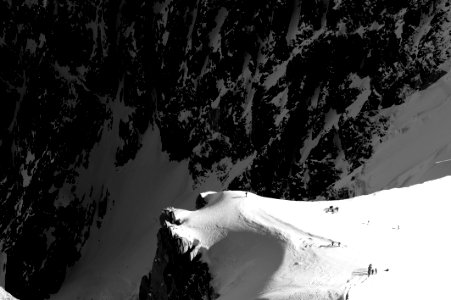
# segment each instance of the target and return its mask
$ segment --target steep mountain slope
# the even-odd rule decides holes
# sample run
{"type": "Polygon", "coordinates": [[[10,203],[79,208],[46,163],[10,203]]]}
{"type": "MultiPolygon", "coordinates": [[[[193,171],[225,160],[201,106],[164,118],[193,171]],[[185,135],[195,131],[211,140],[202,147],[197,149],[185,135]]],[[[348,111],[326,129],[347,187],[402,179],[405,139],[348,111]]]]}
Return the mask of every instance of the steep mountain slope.
{"type": "MultiPolygon", "coordinates": [[[[70,271],[62,288],[56,295],[52,295],[51,299],[133,299],[137,294],[141,278],[145,274],[150,270],[157,243],[158,219],[162,209],[169,205],[179,206],[193,209],[197,192],[192,189],[192,180],[188,172],[187,164],[170,162],[168,156],[161,151],[161,144],[158,132],[148,131],[143,139],[143,147],[136,156],[135,160],[116,172],[111,172],[107,187],[115,202],[108,211],[100,229],[93,228],[82,253],[82,258],[70,271]]],[[[219,184],[212,183],[201,188],[221,188],[219,184]]]]}
{"type": "Polygon", "coordinates": [[[42,299],[50,293],[57,291],[64,279],[67,267],[73,265],[80,257],[80,252],[93,226],[99,226],[107,210],[112,204],[106,184],[110,173],[134,156],[140,145],[140,136],[148,127],[152,112],[142,56],[144,19],[140,18],[141,4],[137,2],[97,1],[82,3],[71,1],[63,3],[52,1],[0,1],[0,97],[2,101],[0,139],[0,246],[7,255],[6,287],[10,292],[22,299],[42,299]],[[109,138],[108,148],[104,150],[104,159],[97,159],[90,153],[102,138],[109,138]]]}
{"type": "MultiPolygon", "coordinates": [[[[51,299],[66,299],[78,296],[82,299],[98,298],[102,295],[110,295],[112,299],[123,299],[125,295],[136,298],[140,290],[142,298],[149,290],[150,282],[148,278],[154,255],[161,261],[161,265],[153,268],[152,272],[161,275],[165,260],[160,258],[168,255],[167,248],[157,248],[156,234],[160,226],[156,219],[165,205],[192,209],[196,201],[196,192],[191,189],[193,183],[190,178],[187,165],[168,164],[170,158],[158,154],[161,146],[159,134],[149,132],[144,139],[144,147],[138,152],[137,159],[129,169],[117,177],[110,185],[116,187],[110,196],[118,200],[107,215],[107,220],[98,233],[92,234],[87,243],[88,253],[95,249],[95,254],[86,255],[73,269],[61,291],[51,299]],[[134,238],[126,238],[122,236],[135,232],[134,238]],[[140,277],[147,274],[139,290],[140,277]],[[170,177],[170,184],[162,185],[170,177]],[[120,184],[124,179],[126,183],[120,184]]],[[[405,104],[388,110],[395,116],[387,136],[377,149],[371,160],[349,177],[337,182],[337,186],[356,190],[357,193],[370,193],[381,189],[386,186],[399,187],[418,183],[451,174],[451,164],[445,160],[451,157],[449,146],[451,140],[447,131],[450,127],[448,115],[451,108],[451,82],[448,74],[424,91],[413,95],[405,104]],[[406,151],[412,148],[416,151],[406,151]]],[[[176,261],[181,264],[173,264],[177,274],[181,274],[182,278],[191,278],[187,270],[196,269],[203,269],[202,264],[192,267],[189,255],[176,261]]],[[[210,181],[197,190],[221,189],[221,184],[217,181],[210,181]]],[[[188,290],[194,296],[193,290],[199,290],[199,285],[194,287],[177,290],[182,294],[188,290]]],[[[446,192],[437,195],[432,194],[426,199],[433,198],[446,199],[446,192]]],[[[175,255],[179,246],[175,243],[169,250],[175,255]]],[[[200,284],[207,281],[201,280],[193,282],[200,284]]],[[[202,206],[202,201],[197,200],[198,206],[202,206]]],[[[176,224],[175,220],[168,219],[171,223],[176,224]]],[[[430,216],[425,216],[423,220],[428,220],[430,216]]],[[[356,215],[360,215],[360,211],[355,211],[356,215]]]]}
{"type": "Polygon", "coordinates": [[[339,201],[295,202],[260,197],[252,193],[232,191],[204,195],[207,206],[197,211],[170,209],[163,214],[161,233],[168,230],[164,243],[178,245],[178,253],[173,260],[183,256],[191,259],[191,265],[199,265],[199,260],[207,264],[201,269],[192,268],[188,262],[179,272],[171,272],[170,262],[162,269],[157,269],[167,252],[157,255],[153,267],[161,273],[152,272],[149,298],[143,297],[139,299],[179,299],[177,292],[191,289],[207,278],[213,292],[204,288],[204,294],[197,295],[188,293],[183,299],[281,299],[405,299],[446,298],[449,292],[445,277],[451,265],[448,254],[451,249],[451,243],[445,237],[451,222],[448,216],[451,205],[447,198],[451,177],[407,188],[385,191],[370,195],[339,201]],[[183,272],[192,273],[190,279],[183,281],[183,272]]]}
{"type": "Polygon", "coordinates": [[[335,190],[333,184],[339,179],[350,174],[370,157],[378,141],[374,136],[383,137],[390,123],[390,116],[383,113],[382,109],[403,103],[408,95],[426,87],[448,71],[450,54],[450,6],[448,1],[325,1],[247,1],[243,3],[235,1],[167,1],[154,6],[157,16],[155,23],[155,49],[159,71],[157,90],[157,118],[162,134],[163,147],[174,158],[188,158],[190,170],[197,182],[206,174],[214,173],[230,188],[252,190],[266,196],[307,199],[353,195],[354,190],[335,190]],[[248,163],[236,173],[235,165],[243,161],[248,163]],[[179,140],[184,142],[184,147],[179,146],[179,140]]]}
{"type": "MultiPolygon", "coordinates": [[[[451,174],[451,166],[450,162],[451,154],[451,136],[448,129],[451,125],[451,121],[448,117],[451,112],[451,74],[448,73],[424,91],[413,93],[404,104],[384,110],[381,112],[391,116],[391,123],[387,134],[375,149],[374,153],[367,162],[348,176],[335,183],[336,188],[344,188],[352,190],[357,194],[366,194],[388,188],[407,186],[442,177],[451,174]]],[[[380,139],[376,135],[375,139],[380,139]]]]}
{"type": "MultiPolygon", "coordinates": [[[[58,290],[69,271],[68,281],[84,296],[96,295],[117,285],[131,293],[136,291],[138,278],[149,271],[150,263],[126,272],[127,264],[109,264],[114,257],[123,257],[148,230],[149,237],[157,233],[157,225],[144,218],[146,208],[152,218],[166,205],[189,206],[197,191],[204,189],[239,189],[255,191],[261,195],[293,199],[338,198],[416,182],[449,172],[444,162],[425,173],[435,161],[447,159],[447,139],[430,134],[446,127],[447,83],[440,95],[434,92],[436,107],[426,105],[419,121],[410,123],[415,117],[405,101],[434,82],[449,69],[449,36],[450,6],[447,0],[421,1],[371,1],[362,5],[349,1],[176,1],[133,1],[100,0],[82,4],[77,1],[26,1],[22,2],[0,1],[0,133],[0,247],[7,257],[5,278],[7,290],[22,299],[41,299],[58,290]],[[406,142],[420,151],[406,166],[388,159],[395,152],[399,161],[403,161],[402,143],[406,142]],[[430,148],[415,141],[416,123],[423,131],[434,143],[430,148]],[[138,226],[143,234],[117,241],[113,237],[119,225],[122,237],[138,226]],[[101,278],[88,289],[82,278],[88,273],[101,278]],[[398,149],[384,146],[379,142],[393,139],[398,141],[398,149]],[[127,224],[119,222],[124,207],[128,207],[127,224]],[[178,192],[172,191],[172,174],[177,174],[178,192]],[[120,279],[108,278],[113,266],[118,270],[120,279]],[[87,266],[99,260],[98,269],[94,272],[87,266]],[[391,173],[387,177],[379,167],[382,163],[391,173]],[[394,120],[406,110],[405,119],[394,120]],[[431,122],[436,117],[443,121],[431,122]]],[[[156,244],[154,237],[131,259],[136,267],[147,250],[153,255],[156,244]]]]}

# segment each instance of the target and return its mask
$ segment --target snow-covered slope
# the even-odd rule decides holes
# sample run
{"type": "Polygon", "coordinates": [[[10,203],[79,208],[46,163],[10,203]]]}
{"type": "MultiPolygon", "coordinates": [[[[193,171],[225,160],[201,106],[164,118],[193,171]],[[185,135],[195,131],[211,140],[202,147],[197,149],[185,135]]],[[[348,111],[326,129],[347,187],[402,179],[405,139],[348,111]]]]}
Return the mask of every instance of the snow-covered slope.
{"type": "Polygon", "coordinates": [[[15,298],[7,292],[0,286],[0,300],[18,300],[15,298]]]}
{"type": "MultiPolygon", "coordinates": [[[[165,221],[163,226],[169,229],[173,238],[180,241],[181,253],[193,257],[200,255],[201,261],[207,262],[212,279],[211,284],[221,300],[280,299],[350,299],[354,300],[381,299],[444,299],[449,295],[447,273],[451,267],[450,251],[451,243],[447,237],[451,222],[449,215],[451,204],[448,198],[451,176],[442,179],[406,188],[390,190],[346,200],[335,201],[297,202],[260,197],[254,194],[240,191],[229,191],[205,195],[207,206],[199,210],[170,209],[166,213],[172,214],[172,223],[165,221]],[[369,264],[377,273],[368,277],[369,264]],[[333,213],[326,211],[331,205],[339,210],[333,213]]],[[[156,278],[162,282],[167,282],[165,278],[156,278]]],[[[160,276],[172,276],[165,273],[160,276]]]]}
{"type": "Polygon", "coordinates": [[[451,174],[451,147],[451,134],[449,130],[451,123],[449,116],[451,112],[451,74],[448,73],[424,91],[417,92],[407,98],[406,104],[386,109],[381,113],[390,116],[391,122],[386,135],[381,141],[379,136],[373,137],[378,145],[375,149],[374,153],[368,161],[349,175],[334,183],[336,189],[344,188],[354,191],[357,195],[366,194],[389,188],[407,186],[442,177],[451,174]]]}
{"type": "MultiPolygon", "coordinates": [[[[159,226],[158,218],[162,209],[169,205],[193,208],[196,197],[196,191],[192,189],[192,182],[186,164],[170,162],[168,156],[162,152],[159,131],[148,130],[143,139],[143,146],[137,155],[135,160],[119,170],[111,172],[106,186],[115,202],[108,211],[100,229],[93,228],[82,254],[82,258],[71,270],[61,290],[55,295],[51,296],[51,300],[80,299],[131,299],[137,296],[141,277],[150,270],[157,243],[156,239],[159,226]]],[[[220,188],[220,185],[213,181],[199,188],[220,188]]]]}

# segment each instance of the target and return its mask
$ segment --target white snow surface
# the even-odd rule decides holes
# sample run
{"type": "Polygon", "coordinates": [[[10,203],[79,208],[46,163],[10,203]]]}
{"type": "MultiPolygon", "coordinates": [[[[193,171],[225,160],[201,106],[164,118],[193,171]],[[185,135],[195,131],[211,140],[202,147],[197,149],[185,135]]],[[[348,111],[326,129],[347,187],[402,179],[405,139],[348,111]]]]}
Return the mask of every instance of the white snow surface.
{"type": "Polygon", "coordinates": [[[18,300],[12,296],[12,295],[7,292],[0,286],[0,300],[18,300]]]}
{"type": "Polygon", "coordinates": [[[451,204],[447,196],[451,182],[451,176],[407,188],[389,190],[345,200],[306,202],[298,202],[266,198],[240,191],[229,191],[205,194],[209,204],[202,209],[195,211],[174,209],[175,218],[182,223],[170,227],[179,236],[192,241],[198,240],[197,250],[208,264],[213,277],[212,285],[220,295],[219,300],[281,299],[348,299],[357,300],[380,299],[445,299],[449,293],[447,272],[451,269],[451,243],[447,236],[451,223],[449,216],[451,204]],[[340,211],[333,213],[325,212],[329,206],[338,207],[340,211]],[[368,277],[369,263],[378,273],[368,277]]]}

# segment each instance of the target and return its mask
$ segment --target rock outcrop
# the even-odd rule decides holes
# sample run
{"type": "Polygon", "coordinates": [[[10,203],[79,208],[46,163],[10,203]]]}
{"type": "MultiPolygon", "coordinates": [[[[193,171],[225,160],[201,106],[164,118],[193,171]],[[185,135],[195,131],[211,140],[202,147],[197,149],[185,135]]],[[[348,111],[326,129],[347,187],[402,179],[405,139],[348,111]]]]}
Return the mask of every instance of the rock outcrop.
{"type": "Polygon", "coordinates": [[[160,218],[161,228],[158,233],[158,246],[151,272],[142,278],[139,295],[139,300],[188,299],[196,300],[201,299],[209,300],[218,298],[211,285],[211,275],[207,264],[201,261],[201,255],[196,243],[178,235],[173,229],[173,226],[180,224],[180,220],[176,220],[172,209],[168,208],[163,211],[160,218]]]}
{"type": "Polygon", "coordinates": [[[80,258],[80,252],[93,226],[100,226],[108,207],[113,204],[106,186],[109,172],[100,172],[97,179],[85,175],[100,168],[93,160],[92,151],[107,134],[110,145],[105,152],[112,152],[109,170],[121,166],[134,157],[140,146],[140,136],[147,129],[152,113],[151,89],[145,81],[144,60],[141,55],[143,48],[144,19],[151,16],[144,6],[144,1],[129,3],[104,0],[82,3],[71,1],[61,3],[54,1],[0,1],[0,98],[2,102],[0,112],[0,247],[8,256],[6,279],[6,288],[21,299],[43,299],[60,288],[68,268],[80,258]],[[118,111],[126,107],[131,109],[118,115],[118,111]]]}

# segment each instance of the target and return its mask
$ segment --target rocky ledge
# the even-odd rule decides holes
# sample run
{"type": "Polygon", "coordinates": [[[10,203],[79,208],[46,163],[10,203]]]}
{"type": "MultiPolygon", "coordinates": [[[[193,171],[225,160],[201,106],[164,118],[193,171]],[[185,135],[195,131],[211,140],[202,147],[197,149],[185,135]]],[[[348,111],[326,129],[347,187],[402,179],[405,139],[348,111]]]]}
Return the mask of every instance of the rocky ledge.
{"type": "Polygon", "coordinates": [[[173,208],[166,208],[161,214],[160,219],[161,227],[158,233],[158,245],[153,264],[152,270],[149,274],[142,277],[139,295],[139,300],[170,299],[204,299],[206,300],[215,299],[219,296],[214,290],[211,284],[212,277],[207,264],[201,260],[201,254],[196,240],[192,241],[178,235],[175,231],[173,226],[181,224],[175,217],[173,208]]]}

